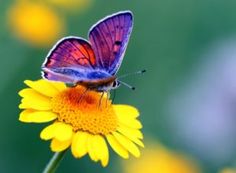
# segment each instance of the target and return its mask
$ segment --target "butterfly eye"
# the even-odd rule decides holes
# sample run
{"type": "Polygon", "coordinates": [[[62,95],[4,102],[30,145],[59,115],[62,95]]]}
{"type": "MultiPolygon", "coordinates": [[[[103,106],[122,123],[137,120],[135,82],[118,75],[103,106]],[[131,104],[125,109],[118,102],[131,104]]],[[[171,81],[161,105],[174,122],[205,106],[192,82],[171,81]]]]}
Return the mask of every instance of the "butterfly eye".
{"type": "Polygon", "coordinates": [[[117,81],[114,81],[112,85],[112,87],[116,87],[116,85],[117,81]]]}
{"type": "Polygon", "coordinates": [[[112,85],[112,88],[116,88],[120,86],[120,83],[116,80],[115,80],[112,85]]]}

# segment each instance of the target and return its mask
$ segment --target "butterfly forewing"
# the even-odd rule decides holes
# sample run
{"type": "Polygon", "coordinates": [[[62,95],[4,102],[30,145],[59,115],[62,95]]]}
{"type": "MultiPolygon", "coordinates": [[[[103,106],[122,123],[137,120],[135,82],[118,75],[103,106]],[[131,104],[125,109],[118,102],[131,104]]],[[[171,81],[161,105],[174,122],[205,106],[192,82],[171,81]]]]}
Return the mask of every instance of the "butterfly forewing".
{"type": "Polygon", "coordinates": [[[49,68],[67,67],[76,66],[81,66],[91,68],[95,68],[96,64],[95,56],[90,44],[85,40],[77,37],[68,37],[59,41],[49,53],[45,61],[43,66],[49,68]]]}
{"type": "Polygon", "coordinates": [[[97,63],[99,67],[103,69],[107,72],[112,75],[116,74],[121,64],[129,39],[132,29],[133,24],[133,20],[132,13],[128,11],[124,11],[126,12],[121,12],[108,17],[99,22],[92,27],[89,33],[89,40],[91,43],[92,48],[94,51],[96,58],[97,63]]]}
{"type": "Polygon", "coordinates": [[[75,37],[66,37],[59,41],[52,49],[49,53],[42,67],[43,71],[43,77],[48,79],[51,80],[61,81],[69,83],[74,83],[72,82],[78,80],[76,79],[72,79],[76,76],[77,77],[85,78],[86,74],[85,73],[92,69],[96,69],[96,63],[95,56],[90,44],[85,40],[81,38],[75,37]]]}

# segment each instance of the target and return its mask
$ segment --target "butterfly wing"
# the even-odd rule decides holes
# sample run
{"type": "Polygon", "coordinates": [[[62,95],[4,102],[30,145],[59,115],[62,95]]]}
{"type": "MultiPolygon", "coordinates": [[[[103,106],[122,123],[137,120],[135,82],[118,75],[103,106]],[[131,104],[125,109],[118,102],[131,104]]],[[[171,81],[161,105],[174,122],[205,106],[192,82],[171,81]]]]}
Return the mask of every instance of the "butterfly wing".
{"type": "Polygon", "coordinates": [[[96,67],[97,66],[95,56],[91,46],[87,41],[81,38],[77,37],[66,37],[62,39],[61,39],[52,49],[49,53],[42,66],[42,76],[47,79],[56,81],[60,81],[68,83],[74,83],[78,81],[79,80],[83,80],[88,78],[87,75],[90,71],[93,71],[96,67]]]}
{"type": "Polygon", "coordinates": [[[99,68],[106,71],[107,72],[112,75],[116,74],[120,66],[123,59],[126,48],[131,34],[133,23],[133,17],[131,12],[129,11],[123,11],[125,12],[120,12],[107,17],[104,19],[100,21],[91,28],[89,34],[89,40],[94,51],[96,58],[96,63],[99,68]]]}

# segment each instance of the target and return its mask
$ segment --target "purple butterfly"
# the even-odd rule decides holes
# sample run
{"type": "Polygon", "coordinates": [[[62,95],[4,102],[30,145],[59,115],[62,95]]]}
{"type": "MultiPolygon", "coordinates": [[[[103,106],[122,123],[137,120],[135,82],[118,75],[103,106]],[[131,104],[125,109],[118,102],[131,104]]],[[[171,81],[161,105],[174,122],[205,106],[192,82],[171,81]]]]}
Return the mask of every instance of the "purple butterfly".
{"type": "Polygon", "coordinates": [[[106,17],[91,27],[91,28],[88,34],[89,41],[79,37],[69,36],[71,37],[66,37],[58,41],[48,54],[42,66],[42,77],[49,80],[65,82],[66,83],[76,85],[83,85],[89,89],[102,92],[106,92],[112,89],[119,87],[120,83],[117,79],[116,74],[122,62],[132,29],[133,23],[133,17],[131,11],[122,11],[106,17]]]}

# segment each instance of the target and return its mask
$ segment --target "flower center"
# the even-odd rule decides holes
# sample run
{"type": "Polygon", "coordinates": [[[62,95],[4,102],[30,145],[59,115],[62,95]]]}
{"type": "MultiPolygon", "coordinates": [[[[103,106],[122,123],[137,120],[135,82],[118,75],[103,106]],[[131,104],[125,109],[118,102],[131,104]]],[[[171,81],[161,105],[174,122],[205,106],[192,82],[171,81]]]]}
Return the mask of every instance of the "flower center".
{"type": "Polygon", "coordinates": [[[73,88],[69,88],[63,91],[59,94],[52,98],[51,102],[52,104],[52,111],[58,114],[58,121],[64,122],[68,124],[72,125],[74,131],[80,130],[89,132],[92,134],[100,134],[105,135],[110,133],[116,130],[117,126],[117,117],[112,107],[111,101],[105,97],[102,97],[102,95],[94,91],[86,91],[85,87],[78,86],[73,88]]]}

